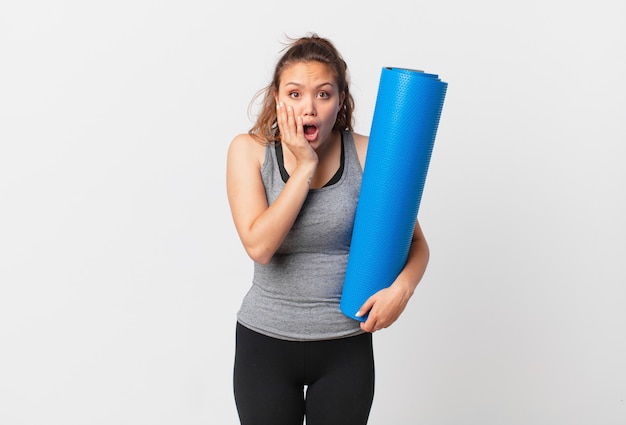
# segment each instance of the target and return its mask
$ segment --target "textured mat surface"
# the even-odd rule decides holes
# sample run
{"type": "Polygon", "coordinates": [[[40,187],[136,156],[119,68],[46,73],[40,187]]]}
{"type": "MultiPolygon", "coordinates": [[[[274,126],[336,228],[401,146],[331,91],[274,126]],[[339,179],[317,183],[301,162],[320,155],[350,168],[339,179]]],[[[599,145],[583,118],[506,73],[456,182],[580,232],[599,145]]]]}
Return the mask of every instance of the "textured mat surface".
{"type": "Polygon", "coordinates": [[[405,264],[424,186],[447,88],[447,83],[441,81],[437,75],[407,69],[386,67],[382,69],[369,138],[369,143],[358,204],[340,307],[342,312],[353,319],[364,321],[366,316],[358,319],[355,315],[363,303],[376,292],[391,285],[405,264]]]}

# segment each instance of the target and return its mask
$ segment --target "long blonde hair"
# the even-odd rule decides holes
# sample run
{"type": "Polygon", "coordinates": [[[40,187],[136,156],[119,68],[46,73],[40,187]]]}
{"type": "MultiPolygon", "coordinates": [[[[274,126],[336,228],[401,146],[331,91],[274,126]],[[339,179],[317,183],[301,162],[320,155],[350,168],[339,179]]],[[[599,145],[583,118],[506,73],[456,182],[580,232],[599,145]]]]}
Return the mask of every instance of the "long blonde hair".
{"type": "Polygon", "coordinates": [[[254,125],[248,132],[254,139],[262,143],[280,143],[280,132],[277,124],[275,95],[278,91],[280,79],[285,68],[296,63],[315,61],[326,64],[336,78],[339,92],[345,94],[344,102],[338,114],[333,130],[353,130],[353,120],[354,100],[349,90],[349,78],[347,65],[338,51],[330,40],[320,37],[316,33],[311,33],[306,36],[296,39],[289,39],[290,43],[283,49],[284,53],[275,66],[273,78],[270,84],[257,92],[250,103],[249,112],[257,99],[262,96],[261,110],[254,125]]]}

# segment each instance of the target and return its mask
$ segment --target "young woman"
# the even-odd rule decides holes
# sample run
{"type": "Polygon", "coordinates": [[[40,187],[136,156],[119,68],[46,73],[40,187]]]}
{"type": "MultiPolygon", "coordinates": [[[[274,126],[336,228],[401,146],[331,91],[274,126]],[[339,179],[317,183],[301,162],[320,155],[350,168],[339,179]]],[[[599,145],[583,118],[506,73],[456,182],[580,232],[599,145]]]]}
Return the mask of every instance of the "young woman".
{"type": "Polygon", "coordinates": [[[254,263],[252,284],[237,315],[234,375],[234,394],[241,424],[302,424],[305,416],[307,425],[367,424],[374,393],[374,368],[372,333],[391,325],[404,310],[427,266],[429,251],[420,226],[416,224],[409,256],[405,266],[392,285],[373,295],[360,309],[361,314],[370,313],[364,323],[342,315],[339,307],[368,141],[366,136],[354,133],[352,119],[354,103],[349,90],[347,65],[331,41],[313,34],[292,41],[278,62],[271,83],[258,94],[264,96],[261,110],[255,125],[248,133],[236,136],[229,147],[227,161],[227,192],[233,219],[243,246],[254,263]]]}

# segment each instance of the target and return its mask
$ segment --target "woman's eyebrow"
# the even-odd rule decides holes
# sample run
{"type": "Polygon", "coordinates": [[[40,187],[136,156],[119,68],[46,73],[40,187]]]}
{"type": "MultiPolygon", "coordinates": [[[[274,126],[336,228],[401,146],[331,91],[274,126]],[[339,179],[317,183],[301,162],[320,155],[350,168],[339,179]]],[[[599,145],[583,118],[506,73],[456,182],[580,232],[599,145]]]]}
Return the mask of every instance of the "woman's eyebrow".
{"type": "MultiPolygon", "coordinates": [[[[316,88],[319,88],[325,86],[329,86],[333,87],[336,85],[331,82],[324,82],[317,85],[316,88]]],[[[287,86],[291,85],[299,87],[304,85],[304,84],[296,82],[288,82],[284,85],[287,86]]]]}

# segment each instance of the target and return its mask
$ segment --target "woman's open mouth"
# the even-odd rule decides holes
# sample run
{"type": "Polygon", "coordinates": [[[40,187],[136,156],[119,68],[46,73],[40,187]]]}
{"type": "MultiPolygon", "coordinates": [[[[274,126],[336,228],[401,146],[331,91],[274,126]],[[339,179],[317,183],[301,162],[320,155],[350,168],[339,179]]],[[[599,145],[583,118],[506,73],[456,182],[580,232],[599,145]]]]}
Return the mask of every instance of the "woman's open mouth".
{"type": "Polygon", "coordinates": [[[310,142],[314,141],[317,138],[318,134],[318,130],[317,126],[308,124],[303,126],[304,134],[305,138],[310,142]]]}

